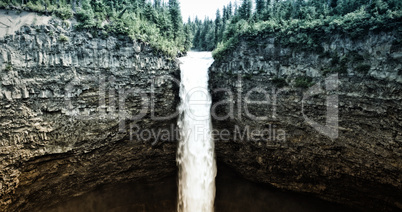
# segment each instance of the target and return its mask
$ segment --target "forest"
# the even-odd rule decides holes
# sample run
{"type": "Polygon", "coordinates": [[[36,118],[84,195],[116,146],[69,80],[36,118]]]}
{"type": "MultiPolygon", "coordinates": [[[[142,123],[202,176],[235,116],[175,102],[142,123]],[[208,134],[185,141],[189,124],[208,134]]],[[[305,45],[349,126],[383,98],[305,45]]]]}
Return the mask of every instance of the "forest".
{"type": "Polygon", "coordinates": [[[272,37],[279,38],[274,41],[283,46],[290,46],[305,50],[321,50],[319,45],[321,40],[326,39],[327,35],[335,33],[347,36],[353,39],[366,34],[371,31],[376,32],[395,30],[399,33],[402,33],[402,1],[398,0],[255,0],[255,2],[248,0],[243,0],[240,5],[230,3],[221,10],[216,10],[216,20],[205,19],[203,22],[197,18],[193,21],[188,22],[193,34],[193,49],[212,51],[215,59],[220,59],[233,50],[241,39],[251,42],[255,42],[261,39],[272,37]]]}
{"type": "Polygon", "coordinates": [[[170,0],[166,2],[162,0],[149,1],[145,0],[0,0],[0,8],[8,9],[32,11],[48,15],[53,15],[65,20],[75,17],[78,23],[75,27],[79,30],[88,30],[98,36],[106,36],[114,34],[123,34],[148,43],[158,51],[171,57],[182,55],[189,50],[212,51],[215,59],[222,58],[236,46],[241,39],[252,41],[269,37],[278,37],[277,42],[285,46],[292,46],[304,49],[319,49],[320,40],[325,39],[325,34],[337,33],[355,38],[369,32],[395,30],[401,33],[402,29],[402,0],[254,0],[243,0],[239,2],[235,1],[216,11],[216,18],[213,20],[207,17],[196,17],[194,21],[190,19],[183,24],[180,8],[180,2],[176,0],[170,0]]]}
{"type": "Polygon", "coordinates": [[[116,35],[121,34],[130,36],[133,40],[139,40],[148,43],[160,53],[173,57],[183,54],[191,48],[192,42],[190,33],[190,29],[183,24],[180,8],[178,0],[170,0],[166,3],[161,0],[155,0],[152,2],[145,0],[0,0],[0,8],[17,10],[31,11],[46,15],[53,15],[64,20],[75,18],[79,22],[75,26],[77,30],[86,30],[90,32],[95,36],[100,36],[105,37],[111,35],[116,35]]]}

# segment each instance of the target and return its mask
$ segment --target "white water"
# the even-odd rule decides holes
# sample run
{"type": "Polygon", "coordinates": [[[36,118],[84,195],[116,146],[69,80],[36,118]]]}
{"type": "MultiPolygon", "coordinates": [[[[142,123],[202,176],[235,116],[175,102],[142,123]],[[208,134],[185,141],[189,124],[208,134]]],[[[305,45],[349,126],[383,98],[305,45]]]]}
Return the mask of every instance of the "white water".
{"type": "Polygon", "coordinates": [[[183,63],[180,65],[181,73],[181,85],[180,90],[181,104],[179,109],[181,114],[178,123],[181,137],[178,150],[177,158],[177,162],[179,169],[179,189],[178,212],[211,212],[214,210],[215,186],[216,166],[213,141],[211,137],[211,123],[210,116],[211,98],[208,89],[208,69],[213,61],[212,56],[210,52],[189,52],[187,56],[179,59],[183,63]]]}

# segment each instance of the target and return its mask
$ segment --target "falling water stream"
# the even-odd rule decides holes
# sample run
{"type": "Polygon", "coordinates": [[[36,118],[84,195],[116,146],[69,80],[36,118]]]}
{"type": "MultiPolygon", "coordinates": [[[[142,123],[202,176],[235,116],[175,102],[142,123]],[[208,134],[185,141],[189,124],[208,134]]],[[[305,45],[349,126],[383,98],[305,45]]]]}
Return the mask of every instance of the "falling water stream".
{"type": "Polygon", "coordinates": [[[178,199],[178,212],[212,212],[214,209],[215,189],[216,165],[214,151],[214,144],[210,134],[211,125],[210,114],[211,98],[208,89],[208,69],[213,61],[212,56],[210,52],[189,52],[186,57],[180,58],[181,80],[180,92],[181,104],[179,108],[180,116],[178,123],[181,137],[178,149],[177,158],[177,163],[179,168],[178,199]]]}
{"type": "Polygon", "coordinates": [[[214,145],[209,132],[211,128],[210,114],[211,98],[207,88],[208,74],[207,70],[213,61],[210,52],[189,52],[188,56],[181,58],[181,83],[180,96],[182,100],[179,109],[181,113],[178,124],[181,130],[181,137],[177,157],[177,161],[179,168],[179,179],[178,183],[179,191],[178,202],[176,206],[176,176],[167,177],[156,182],[144,182],[140,181],[113,183],[101,186],[95,190],[73,198],[68,199],[53,207],[37,211],[54,212],[110,212],[133,211],[162,212],[170,212],[176,209],[180,212],[210,212],[214,210],[214,201],[216,211],[223,212],[231,212],[250,211],[263,212],[267,211],[276,212],[282,211],[295,212],[315,212],[319,211],[334,212],[356,211],[307,196],[281,191],[259,184],[255,184],[242,178],[223,164],[219,164],[219,172],[218,177],[214,155],[214,145]],[[217,189],[215,201],[215,176],[217,176],[216,181],[217,189]]]}

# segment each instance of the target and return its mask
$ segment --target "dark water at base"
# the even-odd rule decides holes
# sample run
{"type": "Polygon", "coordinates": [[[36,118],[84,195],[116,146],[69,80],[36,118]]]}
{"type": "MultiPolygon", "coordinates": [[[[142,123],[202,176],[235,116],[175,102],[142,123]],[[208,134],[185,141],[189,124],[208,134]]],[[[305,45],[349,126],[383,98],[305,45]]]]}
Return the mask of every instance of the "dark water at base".
{"type": "MultiPolygon", "coordinates": [[[[250,182],[242,178],[225,166],[218,164],[218,174],[216,180],[216,189],[215,212],[243,212],[247,211],[258,212],[321,212],[356,211],[343,206],[320,200],[309,196],[287,192],[250,182]]],[[[106,185],[94,191],[72,199],[60,204],[53,208],[43,211],[54,212],[155,212],[175,212],[177,201],[177,176],[172,176],[155,183],[150,184],[138,183],[128,183],[113,185],[106,185]]]]}

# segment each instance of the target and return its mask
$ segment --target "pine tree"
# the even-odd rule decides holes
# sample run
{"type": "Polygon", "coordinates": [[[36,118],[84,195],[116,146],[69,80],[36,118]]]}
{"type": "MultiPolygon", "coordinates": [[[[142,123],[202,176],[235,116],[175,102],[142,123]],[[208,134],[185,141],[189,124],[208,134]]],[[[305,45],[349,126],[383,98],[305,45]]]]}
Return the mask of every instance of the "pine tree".
{"type": "Polygon", "coordinates": [[[232,9],[233,10],[232,2],[230,2],[227,7],[227,17],[225,18],[230,19],[232,17],[233,13],[232,9]]]}
{"type": "Polygon", "coordinates": [[[228,12],[226,8],[226,6],[224,6],[222,10],[222,19],[224,23],[227,19],[228,20],[227,16],[229,15],[227,15],[228,13],[228,12]]]}
{"type": "Polygon", "coordinates": [[[264,12],[265,14],[266,4],[266,0],[256,0],[256,15],[258,19],[262,19],[264,12]]]}
{"type": "Polygon", "coordinates": [[[201,47],[201,30],[199,25],[198,25],[193,41],[193,47],[196,49],[200,49],[201,47]]]}
{"type": "Polygon", "coordinates": [[[158,23],[157,16],[158,16],[156,11],[155,10],[152,6],[153,5],[147,4],[146,5],[144,11],[144,17],[148,20],[154,23],[158,23]]]}
{"type": "Polygon", "coordinates": [[[337,5],[337,0],[328,0],[328,6],[332,8],[335,8],[337,5]]]}
{"type": "Polygon", "coordinates": [[[237,16],[239,11],[237,10],[239,10],[237,0],[235,0],[234,7],[234,16],[237,16]]]}
{"type": "Polygon", "coordinates": [[[252,1],[250,0],[243,0],[241,7],[239,9],[239,15],[241,19],[245,19],[246,20],[250,19],[250,18],[252,14],[252,1]]]}
{"type": "Polygon", "coordinates": [[[186,51],[189,51],[187,50],[191,49],[192,45],[192,37],[190,24],[192,23],[188,22],[185,27],[185,41],[184,46],[186,51]]]}
{"type": "Polygon", "coordinates": [[[172,26],[173,33],[175,41],[182,33],[182,24],[183,26],[182,18],[181,14],[180,7],[178,0],[169,0],[169,10],[172,26]]]}
{"type": "Polygon", "coordinates": [[[215,26],[215,33],[214,31],[215,39],[215,47],[217,44],[220,40],[219,36],[219,32],[221,29],[221,19],[220,10],[218,9],[216,13],[215,26]]]}
{"type": "Polygon", "coordinates": [[[154,7],[157,11],[158,10],[160,9],[162,5],[161,4],[161,0],[154,0],[154,7]]]}
{"type": "Polygon", "coordinates": [[[159,13],[158,20],[158,25],[163,35],[169,39],[173,39],[173,27],[171,22],[170,15],[168,12],[169,11],[164,10],[160,15],[159,13]]]}

